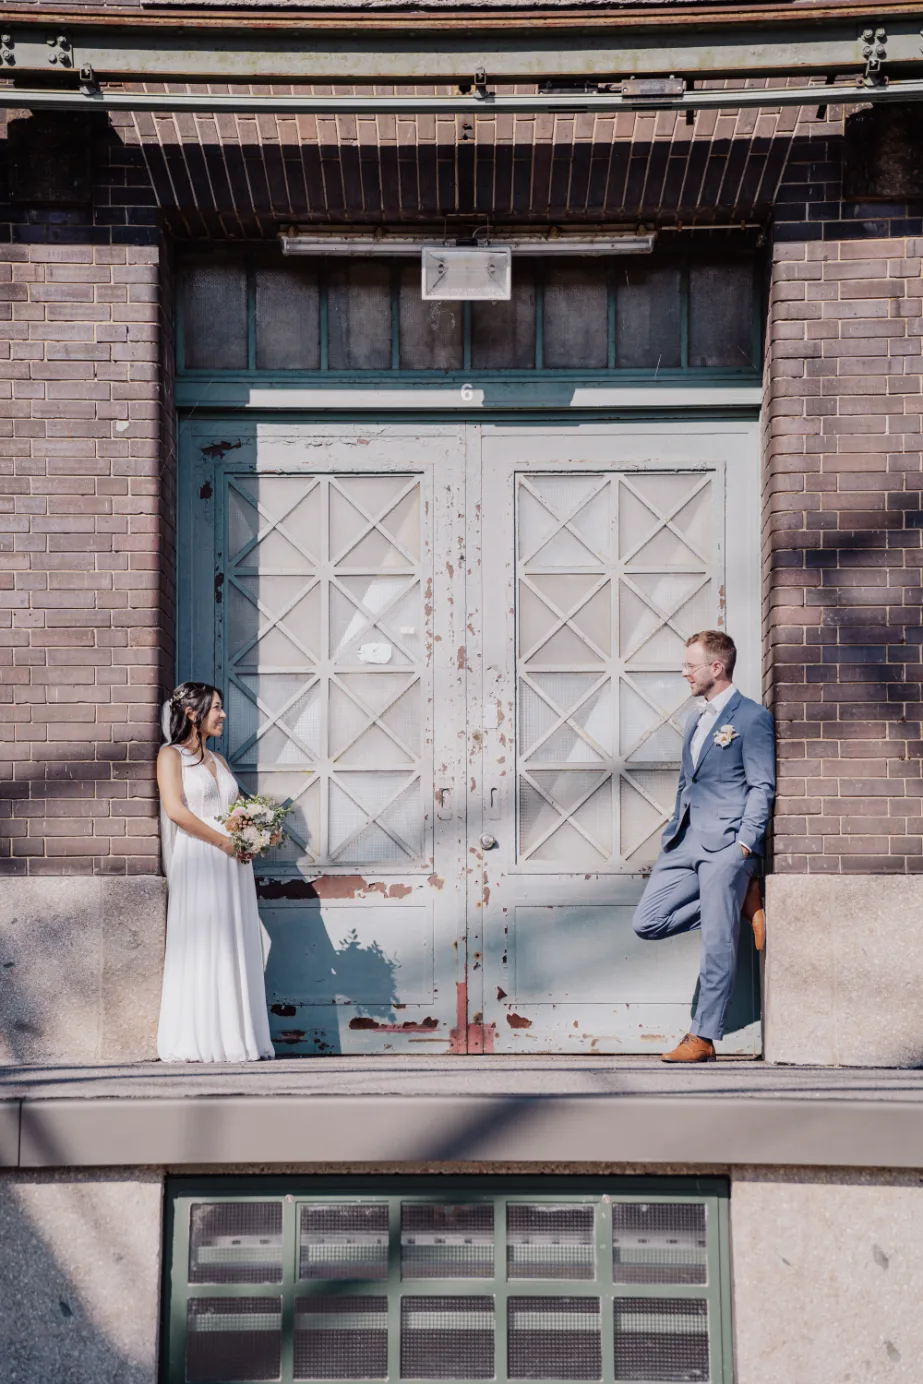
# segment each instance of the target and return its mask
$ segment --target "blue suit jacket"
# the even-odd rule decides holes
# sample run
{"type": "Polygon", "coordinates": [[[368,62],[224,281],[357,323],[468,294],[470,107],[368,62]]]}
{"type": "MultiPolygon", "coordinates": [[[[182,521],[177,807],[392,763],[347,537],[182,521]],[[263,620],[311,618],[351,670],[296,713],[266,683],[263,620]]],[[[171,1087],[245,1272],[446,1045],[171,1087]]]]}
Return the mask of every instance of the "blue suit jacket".
{"type": "Polygon", "coordinates": [[[726,746],[716,745],[713,732],[706,737],[695,767],[691,757],[691,741],[700,714],[694,713],[686,725],[679,782],[673,816],[662,833],[662,845],[667,850],[678,838],[693,810],[703,849],[716,852],[739,840],[755,854],[761,854],[775,795],[775,748],[774,721],[770,711],[736,691],[717,719],[716,731],[730,724],[737,733],[726,746]]]}

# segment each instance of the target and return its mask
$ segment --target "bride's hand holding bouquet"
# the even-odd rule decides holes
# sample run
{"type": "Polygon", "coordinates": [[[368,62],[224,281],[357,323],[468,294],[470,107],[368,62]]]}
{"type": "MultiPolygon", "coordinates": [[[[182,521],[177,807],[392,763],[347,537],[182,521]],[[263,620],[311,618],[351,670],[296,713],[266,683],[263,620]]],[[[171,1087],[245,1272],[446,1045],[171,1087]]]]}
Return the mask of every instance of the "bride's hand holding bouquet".
{"type": "Polygon", "coordinates": [[[293,808],[276,802],[267,795],[257,794],[249,797],[241,796],[232,804],[228,813],[217,818],[227,830],[236,858],[242,863],[247,863],[265,852],[278,846],[286,836],[281,824],[293,808]]]}

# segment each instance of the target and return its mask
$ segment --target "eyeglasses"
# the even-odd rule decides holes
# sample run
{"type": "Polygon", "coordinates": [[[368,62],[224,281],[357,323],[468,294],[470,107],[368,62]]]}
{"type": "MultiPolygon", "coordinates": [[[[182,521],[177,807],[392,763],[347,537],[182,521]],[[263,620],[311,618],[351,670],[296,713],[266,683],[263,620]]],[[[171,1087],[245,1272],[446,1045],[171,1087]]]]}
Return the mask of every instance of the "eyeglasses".
{"type": "Polygon", "coordinates": [[[694,664],[684,663],[681,666],[681,671],[683,674],[694,671],[702,668],[709,667],[712,665],[705,663],[694,664]]]}

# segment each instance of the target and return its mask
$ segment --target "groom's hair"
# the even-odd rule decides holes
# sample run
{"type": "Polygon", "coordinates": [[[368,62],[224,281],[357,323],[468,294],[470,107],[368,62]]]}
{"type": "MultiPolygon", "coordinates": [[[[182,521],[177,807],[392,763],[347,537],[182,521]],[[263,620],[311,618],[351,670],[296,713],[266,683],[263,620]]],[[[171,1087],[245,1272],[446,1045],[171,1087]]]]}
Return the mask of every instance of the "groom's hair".
{"type": "Polygon", "coordinates": [[[704,630],[692,635],[687,641],[687,648],[693,644],[700,644],[709,662],[719,661],[723,663],[728,680],[732,678],[737,656],[737,651],[733,640],[725,632],[716,630],[704,630]]]}

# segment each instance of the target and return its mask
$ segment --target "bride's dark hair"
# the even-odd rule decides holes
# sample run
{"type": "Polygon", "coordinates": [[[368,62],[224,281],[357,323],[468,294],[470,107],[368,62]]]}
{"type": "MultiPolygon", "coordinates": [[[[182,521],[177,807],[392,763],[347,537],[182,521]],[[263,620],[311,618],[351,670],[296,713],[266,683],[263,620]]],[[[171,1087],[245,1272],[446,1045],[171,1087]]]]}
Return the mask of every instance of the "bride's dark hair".
{"type": "Polygon", "coordinates": [[[191,739],[202,760],[204,760],[205,744],[199,727],[210,712],[215,694],[221,695],[219,689],[204,682],[186,681],[176,687],[169,698],[169,714],[168,744],[173,745],[191,739]],[[196,719],[192,720],[187,713],[187,709],[192,709],[196,719]]]}

